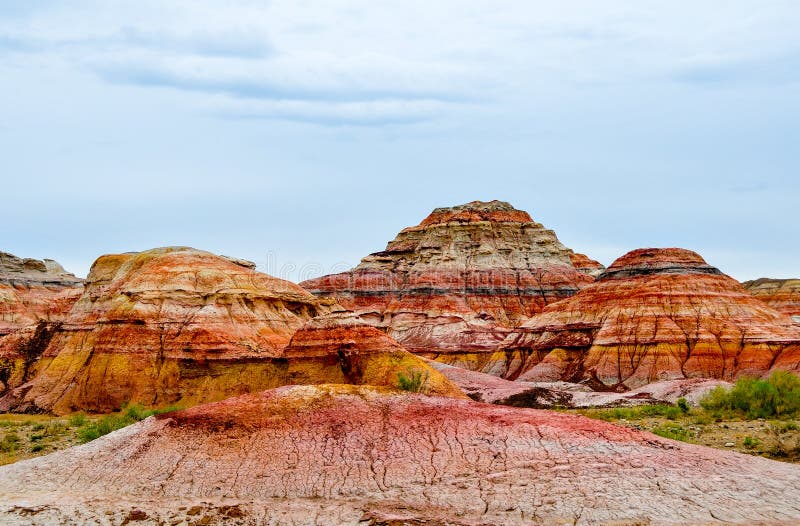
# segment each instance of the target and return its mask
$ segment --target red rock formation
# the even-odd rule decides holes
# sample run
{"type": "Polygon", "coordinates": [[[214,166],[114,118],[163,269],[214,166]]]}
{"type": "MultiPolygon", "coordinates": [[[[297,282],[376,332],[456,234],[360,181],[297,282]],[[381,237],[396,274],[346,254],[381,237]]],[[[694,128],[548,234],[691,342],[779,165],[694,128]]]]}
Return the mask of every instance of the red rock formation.
{"type": "Polygon", "coordinates": [[[493,353],[509,331],[552,302],[572,295],[593,280],[585,271],[595,268],[596,263],[572,252],[559,242],[554,232],[533,221],[527,213],[500,201],[476,202],[454,207],[436,209],[417,226],[404,229],[384,250],[365,257],[355,269],[344,273],[326,276],[301,283],[303,287],[317,295],[334,296],[344,307],[356,311],[368,322],[385,330],[410,351],[469,368],[503,375],[506,365],[504,356],[493,353]],[[580,271],[573,265],[573,260],[579,263],[580,271]]]}
{"type": "Polygon", "coordinates": [[[7,524],[132,523],[133,519],[158,524],[373,524],[480,525],[581,524],[795,524],[800,522],[800,466],[667,440],[653,435],[574,415],[491,405],[445,398],[395,394],[373,388],[344,386],[294,386],[248,395],[151,418],[88,444],[0,468],[0,521],[7,524]]]}
{"type": "Polygon", "coordinates": [[[744,282],[743,285],[749,292],[763,301],[775,309],[791,316],[796,323],[800,324],[800,279],[777,279],[761,278],[756,280],[744,282]]]}
{"type": "Polygon", "coordinates": [[[563,380],[588,383],[597,389],[632,388],[658,380],[699,377],[729,380],[743,374],[760,375],[777,366],[790,369],[797,367],[797,355],[800,351],[800,330],[785,316],[753,297],[737,282],[709,265],[697,253],[680,249],[641,249],[629,253],[615,261],[597,280],[574,297],[549,306],[506,339],[503,349],[519,357],[524,373],[518,378],[526,380],[563,380]]]}
{"type": "Polygon", "coordinates": [[[23,259],[0,251],[0,393],[24,383],[35,365],[48,337],[58,323],[62,321],[83,290],[82,280],[67,272],[57,262],[47,259],[43,261],[28,258],[23,259]]]}
{"type": "Polygon", "coordinates": [[[331,307],[296,285],[255,271],[229,259],[189,248],[163,248],[144,252],[102,256],[93,264],[84,292],[49,343],[38,365],[35,380],[15,392],[7,394],[0,406],[20,410],[46,410],[61,413],[77,410],[104,412],[117,409],[126,402],[139,402],[149,405],[190,404],[277,386],[274,363],[265,359],[279,356],[294,332],[312,317],[329,311],[331,307]]]}

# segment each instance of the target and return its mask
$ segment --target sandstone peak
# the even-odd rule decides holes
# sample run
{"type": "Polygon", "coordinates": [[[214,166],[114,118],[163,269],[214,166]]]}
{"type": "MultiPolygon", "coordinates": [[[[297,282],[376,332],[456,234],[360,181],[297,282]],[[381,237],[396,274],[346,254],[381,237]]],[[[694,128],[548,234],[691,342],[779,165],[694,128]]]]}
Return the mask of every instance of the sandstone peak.
{"type": "Polygon", "coordinates": [[[471,222],[509,222],[528,223],[532,222],[530,215],[524,211],[518,210],[508,203],[502,201],[495,200],[487,202],[474,201],[461,205],[437,208],[416,227],[411,228],[423,227],[454,222],[466,223],[471,222]]]}
{"type": "Polygon", "coordinates": [[[789,318],[751,296],[739,283],[709,265],[697,254],[686,249],[637,249],[620,258],[593,283],[572,297],[549,306],[507,338],[503,349],[516,352],[529,363],[520,378],[531,380],[562,380],[591,383],[596,389],[632,388],[658,380],[701,377],[731,380],[740,375],[762,375],[774,368],[797,369],[800,350],[800,331],[789,318]]]}
{"type": "Polygon", "coordinates": [[[597,279],[626,278],[639,275],[660,274],[687,274],[692,273],[715,274],[722,274],[718,269],[710,265],[697,253],[687,249],[677,248],[644,248],[631,251],[615,260],[597,279]]]}
{"type": "Polygon", "coordinates": [[[594,280],[591,274],[603,269],[598,263],[582,259],[560,242],[554,232],[531,220],[528,214],[500,201],[482,202],[476,201],[465,205],[436,209],[419,225],[404,229],[383,250],[364,257],[358,266],[350,271],[305,281],[300,285],[315,294],[333,296],[346,308],[358,313],[369,323],[384,329],[410,351],[431,356],[445,354],[441,359],[452,360],[471,368],[493,369],[498,365],[491,355],[508,332],[550,303],[570,296],[594,280]]]}
{"type": "Polygon", "coordinates": [[[153,417],[79,447],[0,467],[0,512],[14,524],[45,523],[82,522],[128,524],[132,509],[152,523],[183,523],[251,524],[449,524],[461,526],[483,524],[704,524],[715,521],[738,525],[792,523],[799,521],[800,473],[795,465],[663,439],[654,435],[575,415],[395,392],[372,387],[326,386],[289,386],[153,417]]]}

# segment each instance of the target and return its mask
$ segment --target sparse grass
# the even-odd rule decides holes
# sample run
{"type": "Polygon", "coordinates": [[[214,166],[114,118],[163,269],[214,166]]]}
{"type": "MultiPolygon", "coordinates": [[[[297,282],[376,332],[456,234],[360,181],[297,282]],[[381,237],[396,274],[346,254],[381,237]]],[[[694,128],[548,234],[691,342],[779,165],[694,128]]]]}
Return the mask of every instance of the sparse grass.
{"type": "Polygon", "coordinates": [[[701,407],[691,407],[686,400],[679,399],[674,406],[664,404],[615,408],[608,409],[600,408],[569,410],[589,417],[622,424],[632,428],[650,431],[662,437],[729,450],[725,443],[734,443],[733,449],[745,453],[791,462],[800,462],[800,425],[797,420],[800,415],[800,379],[791,373],[777,372],[765,379],[742,378],[729,388],[716,388],[701,400],[701,407]]]}
{"type": "Polygon", "coordinates": [[[0,465],[6,464],[48,453],[93,440],[110,432],[143,419],[151,415],[176,410],[176,407],[155,410],[147,409],[140,405],[125,406],[121,412],[108,415],[89,415],[78,413],[68,417],[58,417],[43,415],[0,414],[0,465]]]}
{"type": "Polygon", "coordinates": [[[592,410],[592,417],[608,421],[626,420],[630,421],[653,417],[664,417],[672,421],[682,415],[682,411],[678,407],[664,404],[657,405],[646,405],[592,410]]]}
{"type": "Polygon", "coordinates": [[[406,370],[406,374],[402,373],[398,373],[398,388],[404,391],[414,392],[416,393],[421,392],[428,380],[428,372],[409,368],[406,370]]]}
{"type": "Polygon", "coordinates": [[[657,435],[665,438],[687,442],[692,442],[692,433],[679,424],[670,422],[668,422],[652,429],[652,432],[657,435]]]}

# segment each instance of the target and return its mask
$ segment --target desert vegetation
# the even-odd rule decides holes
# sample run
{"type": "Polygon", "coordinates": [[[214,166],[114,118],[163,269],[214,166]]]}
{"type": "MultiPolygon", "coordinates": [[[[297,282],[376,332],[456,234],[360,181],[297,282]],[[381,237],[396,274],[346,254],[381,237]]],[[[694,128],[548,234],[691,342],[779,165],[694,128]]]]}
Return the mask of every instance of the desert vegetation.
{"type": "Polygon", "coordinates": [[[717,387],[700,400],[700,407],[691,407],[685,399],[679,399],[675,405],[664,404],[602,409],[585,409],[572,411],[591,417],[649,431],[666,438],[764,456],[773,459],[800,463],[800,377],[788,372],[776,371],[766,379],[740,378],[731,388],[717,387]]]}
{"type": "Polygon", "coordinates": [[[77,413],[68,417],[56,417],[44,415],[0,414],[0,465],[6,464],[49,453],[75,445],[83,444],[144,419],[152,415],[176,410],[176,407],[149,409],[139,405],[128,405],[118,412],[105,415],[87,415],[83,413],[77,413]]]}

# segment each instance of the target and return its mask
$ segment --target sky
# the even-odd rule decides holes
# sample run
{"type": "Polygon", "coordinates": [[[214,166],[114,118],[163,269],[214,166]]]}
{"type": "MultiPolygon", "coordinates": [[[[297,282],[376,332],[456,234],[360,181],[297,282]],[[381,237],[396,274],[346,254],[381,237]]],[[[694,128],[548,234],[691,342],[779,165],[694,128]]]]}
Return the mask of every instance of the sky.
{"type": "Polygon", "coordinates": [[[98,255],[183,244],[257,262],[261,271],[296,281],[351,268],[365,255],[382,249],[402,228],[419,223],[433,208],[478,200],[504,199],[556,232],[563,243],[606,264],[635,247],[677,246],[696,250],[710,263],[738,279],[800,276],[800,38],[800,5],[794,0],[703,1],[593,0],[540,1],[452,0],[427,1],[83,0],[3,0],[0,9],[0,249],[23,257],[54,258],[77,275],[85,275],[98,255]]]}

